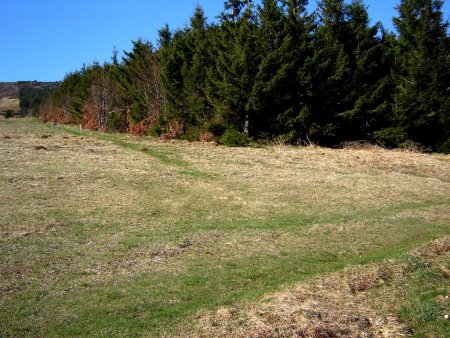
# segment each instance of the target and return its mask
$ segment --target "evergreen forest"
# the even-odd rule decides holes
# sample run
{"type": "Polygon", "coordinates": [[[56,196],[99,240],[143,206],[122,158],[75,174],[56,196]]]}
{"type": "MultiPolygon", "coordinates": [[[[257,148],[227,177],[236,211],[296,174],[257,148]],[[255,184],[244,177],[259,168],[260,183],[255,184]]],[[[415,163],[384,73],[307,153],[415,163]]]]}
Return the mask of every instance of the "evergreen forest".
{"type": "Polygon", "coordinates": [[[251,0],[227,0],[217,20],[209,21],[200,7],[195,8],[188,26],[176,31],[167,26],[161,28],[156,46],[141,39],[133,42],[132,50],[124,52],[122,58],[114,49],[111,61],[103,64],[94,63],[66,76],[60,85],[41,104],[39,114],[44,121],[81,124],[84,128],[93,130],[127,132],[136,135],[154,135],[166,140],[176,138],[192,141],[216,141],[231,145],[244,145],[250,142],[268,142],[275,140],[290,144],[315,144],[325,146],[336,146],[348,141],[365,141],[389,147],[405,147],[409,144],[431,151],[450,152],[450,43],[449,28],[442,11],[444,0],[400,0],[394,20],[395,32],[387,31],[380,22],[371,22],[366,5],[362,0],[319,0],[317,10],[311,14],[307,10],[308,0],[263,0],[257,3],[251,0]]]}

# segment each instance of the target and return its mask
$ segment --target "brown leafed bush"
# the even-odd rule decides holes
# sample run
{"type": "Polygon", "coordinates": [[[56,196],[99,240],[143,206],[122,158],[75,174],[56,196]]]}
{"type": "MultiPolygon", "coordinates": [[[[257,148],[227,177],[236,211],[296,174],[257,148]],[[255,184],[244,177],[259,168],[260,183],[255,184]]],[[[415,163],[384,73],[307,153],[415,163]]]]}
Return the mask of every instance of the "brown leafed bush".
{"type": "Polygon", "coordinates": [[[50,106],[40,112],[39,115],[44,123],[50,122],[62,124],[67,124],[71,123],[71,116],[66,112],[64,108],[55,106],[50,106]]]}
{"type": "Polygon", "coordinates": [[[87,100],[84,104],[82,109],[84,113],[82,118],[80,122],[83,128],[90,130],[98,130],[98,121],[97,117],[95,104],[91,100],[87,100]]]}
{"type": "Polygon", "coordinates": [[[149,128],[146,126],[145,121],[146,120],[142,120],[137,123],[133,124],[129,124],[128,129],[127,127],[127,132],[130,134],[138,136],[142,136],[146,134],[149,128]]]}
{"type": "Polygon", "coordinates": [[[200,141],[203,142],[210,142],[214,141],[214,134],[211,132],[201,132],[199,138],[200,141]]]}
{"type": "Polygon", "coordinates": [[[176,120],[172,120],[169,124],[168,130],[167,132],[162,134],[160,138],[165,141],[171,140],[177,138],[182,134],[184,127],[183,123],[176,120]]]}
{"type": "Polygon", "coordinates": [[[133,123],[129,123],[127,130],[128,133],[137,136],[141,136],[146,135],[149,129],[155,125],[156,121],[156,117],[154,116],[150,116],[145,119],[134,124],[133,123]]]}

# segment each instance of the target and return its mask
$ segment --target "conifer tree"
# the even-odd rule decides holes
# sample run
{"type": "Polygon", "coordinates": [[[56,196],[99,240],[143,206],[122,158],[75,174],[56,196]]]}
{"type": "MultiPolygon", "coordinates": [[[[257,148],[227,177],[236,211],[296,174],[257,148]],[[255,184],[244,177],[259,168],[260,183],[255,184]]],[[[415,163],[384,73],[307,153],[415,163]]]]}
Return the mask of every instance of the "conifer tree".
{"type": "Polygon", "coordinates": [[[401,125],[407,132],[410,138],[426,146],[440,145],[443,150],[450,148],[450,58],[449,37],[447,32],[448,22],[444,21],[442,10],[443,0],[402,0],[397,8],[399,16],[393,19],[399,34],[398,43],[399,48],[396,69],[396,78],[398,86],[395,98],[395,111],[401,120],[401,125]]]}
{"type": "Polygon", "coordinates": [[[158,51],[158,57],[161,68],[161,78],[164,89],[165,100],[166,104],[163,117],[166,123],[173,119],[181,119],[186,113],[183,91],[184,78],[183,77],[183,67],[185,67],[188,50],[186,35],[186,31],[179,30],[172,34],[166,25],[159,33],[159,41],[160,47],[158,51]]]}
{"type": "MultiPolygon", "coordinates": [[[[168,47],[172,39],[172,34],[171,32],[168,24],[166,24],[163,28],[158,31],[158,47],[159,47],[158,51],[164,50],[164,48],[168,47]]],[[[162,60],[162,58],[160,58],[160,63],[162,60]]]]}
{"type": "Polygon", "coordinates": [[[233,10],[231,14],[223,13],[221,17],[221,25],[215,34],[213,51],[214,65],[208,72],[208,79],[207,92],[209,101],[211,102],[215,112],[215,119],[212,124],[241,131],[246,129],[247,121],[250,121],[250,130],[254,119],[253,109],[250,104],[250,97],[258,67],[260,55],[257,44],[257,34],[258,28],[251,1],[245,2],[245,7],[243,1],[237,2],[229,1],[230,5],[233,10]]]}
{"type": "Polygon", "coordinates": [[[278,129],[276,125],[276,119],[277,113],[283,110],[282,103],[282,91],[286,88],[281,88],[280,84],[287,73],[279,74],[286,70],[286,64],[281,48],[286,35],[285,30],[285,20],[283,11],[276,0],[264,0],[258,8],[258,13],[260,24],[258,35],[261,57],[261,62],[258,68],[252,90],[250,101],[251,106],[255,113],[252,129],[260,134],[260,136],[270,136],[278,129]]]}
{"type": "Polygon", "coordinates": [[[160,67],[157,62],[151,43],[141,40],[133,41],[133,48],[131,52],[125,52],[120,70],[119,81],[123,88],[127,93],[128,99],[127,106],[129,125],[134,125],[148,118],[156,118],[160,111],[163,104],[163,93],[160,81],[160,67]]]}
{"type": "Polygon", "coordinates": [[[343,0],[322,0],[318,2],[320,24],[314,36],[314,54],[309,66],[311,77],[311,99],[310,108],[302,112],[300,122],[304,127],[302,133],[306,139],[326,145],[333,144],[339,140],[339,123],[338,118],[339,114],[352,108],[352,104],[348,95],[351,76],[350,61],[345,44],[349,39],[345,17],[345,5],[343,0]]]}
{"type": "Polygon", "coordinates": [[[237,21],[241,15],[242,11],[244,10],[247,5],[247,9],[251,6],[252,0],[227,0],[224,4],[225,11],[221,14],[222,19],[228,20],[237,21]]]}
{"type": "Polygon", "coordinates": [[[351,80],[348,86],[347,95],[352,107],[339,115],[341,127],[342,139],[366,139],[372,137],[373,133],[392,124],[392,94],[394,87],[391,72],[394,60],[393,45],[393,37],[386,32],[380,23],[371,26],[367,9],[361,0],[354,0],[345,7],[348,39],[345,43],[345,49],[348,56],[351,80]]]}
{"type": "Polygon", "coordinates": [[[255,81],[252,98],[258,116],[259,128],[263,132],[267,132],[272,135],[283,134],[287,141],[293,141],[297,136],[297,129],[296,122],[299,115],[308,103],[308,94],[307,89],[309,82],[309,78],[305,71],[306,62],[311,56],[311,34],[313,27],[313,17],[306,14],[307,0],[287,0],[280,3],[276,1],[268,0],[259,8],[261,48],[260,52],[262,58],[255,81]]]}
{"type": "Polygon", "coordinates": [[[211,112],[211,108],[206,96],[206,89],[207,73],[210,66],[210,41],[208,28],[203,10],[197,6],[191,19],[191,25],[189,33],[189,45],[190,59],[184,70],[184,96],[186,100],[186,106],[190,116],[189,121],[191,125],[204,125],[210,117],[211,112]]]}
{"type": "Polygon", "coordinates": [[[303,141],[331,145],[347,140],[361,139],[381,141],[390,146],[397,146],[409,139],[441,151],[450,151],[450,40],[447,23],[442,14],[443,0],[402,0],[397,8],[399,13],[394,20],[399,35],[386,32],[380,23],[371,24],[364,0],[318,0],[318,11],[309,16],[306,10],[309,0],[261,0],[256,11],[252,0],[227,0],[218,24],[208,24],[201,7],[195,9],[189,26],[172,33],[167,25],[159,31],[158,50],[154,50],[151,44],[142,40],[134,41],[132,50],[125,53],[120,63],[115,50],[111,62],[102,66],[96,63],[68,75],[46,102],[49,112],[43,118],[64,123],[84,123],[94,128],[125,130],[135,133],[145,132],[150,124],[160,122],[152,131],[162,132],[170,126],[177,126],[177,136],[184,129],[186,139],[194,139],[207,128],[216,135],[239,136],[245,144],[247,137],[236,132],[245,132],[256,139],[280,136],[288,142],[303,141]]]}
{"type": "Polygon", "coordinates": [[[195,127],[205,124],[208,120],[211,113],[211,109],[206,96],[206,90],[207,72],[210,66],[210,35],[209,30],[203,10],[197,6],[191,19],[191,26],[183,30],[179,30],[172,36],[167,26],[161,30],[159,42],[160,44],[159,57],[162,67],[162,80],[164,85],[167,102],[167,108],[165,112],[166,124],[172,120],[176,120],[182,123],[189,128],[190,126],[195,127]]]}

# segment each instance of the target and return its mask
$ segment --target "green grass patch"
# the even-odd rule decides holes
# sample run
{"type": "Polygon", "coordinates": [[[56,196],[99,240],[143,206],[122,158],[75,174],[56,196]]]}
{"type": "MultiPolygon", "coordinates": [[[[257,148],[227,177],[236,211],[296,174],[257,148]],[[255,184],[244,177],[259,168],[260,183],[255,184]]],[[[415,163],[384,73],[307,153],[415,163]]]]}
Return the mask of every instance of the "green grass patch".
{"type": "Polygon", "coordinates": [[[440,337],[446,336],[450,328],[449,322],[443,317],[450,312],[449,304],[445,300],[445,296],[449,295],[448,280],[441,270],[432,267],[417,257],[412,258],[408,257],[407,259],[410,276],[405,284],[402,285],[404,296],[398,309],[398,313],[400,317],[411,329],[414,337],[419,337],[428,336],[431,332],[433,336],[440,337]]]}

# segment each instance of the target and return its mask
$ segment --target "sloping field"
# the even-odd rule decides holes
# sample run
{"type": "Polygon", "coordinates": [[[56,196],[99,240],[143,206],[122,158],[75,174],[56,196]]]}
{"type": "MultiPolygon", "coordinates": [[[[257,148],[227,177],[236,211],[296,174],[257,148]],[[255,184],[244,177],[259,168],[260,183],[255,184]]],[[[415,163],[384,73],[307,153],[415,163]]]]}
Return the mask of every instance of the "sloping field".
{"type": "Polygon", "coordinates": [[[443,315],[450,310],[448,300],[450,213],[450,157],[378,149],[342,150],[285,147],[251,148],[227,148],[208,144],[162,143],[149,138],[79,132],[76,128],[54,128],[29,119],[0,120],[0,336],[238,336],[383,337],[414,334],[443,336],[449,326],[443,315]]]}
{"type": "Polygon", "coordinates": [[[0,98],[0,113],[9,110],[18,111],[20,110],[19,103],[20,103],[19,99],[15,98],[8,98],[4,97],[6,98],[0,98]]]}

